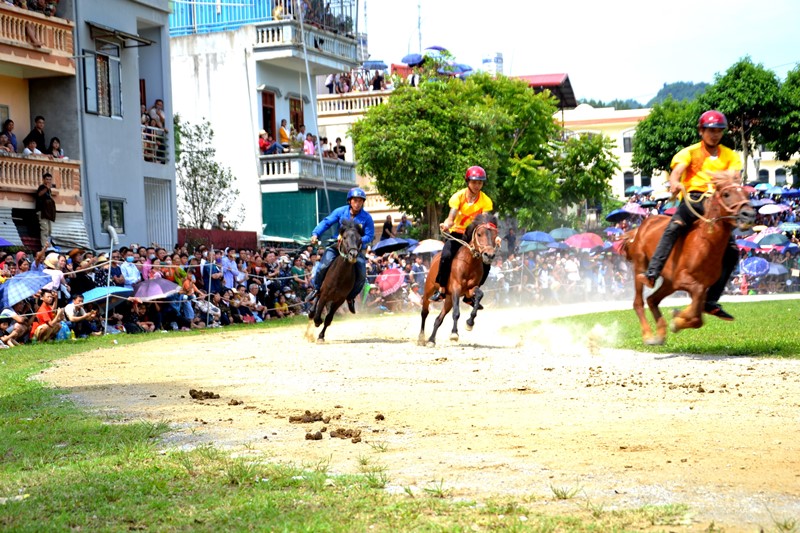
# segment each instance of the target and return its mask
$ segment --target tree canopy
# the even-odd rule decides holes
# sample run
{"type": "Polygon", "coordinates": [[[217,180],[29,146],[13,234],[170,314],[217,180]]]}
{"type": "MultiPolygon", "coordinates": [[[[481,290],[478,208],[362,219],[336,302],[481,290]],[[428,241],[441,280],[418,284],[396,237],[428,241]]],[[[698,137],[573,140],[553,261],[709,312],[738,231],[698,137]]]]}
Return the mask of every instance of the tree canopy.
{"type": "Polygon", "coordinates": [[[371,108],[362,120],[352,126],[351,131],[360,172],[371,176],[378,192],[399,209],[421,218],[429,228],[436,228],[443,217],[449,197],[464,185],[464,172],[469,166],[479,165],[485,168],[489,177],[485,190],[494,200],[495,210],[502,214],[515,216],[522,225],[546,223],[552,219],[554,211],[577,199],[596,198],[605,196],[613,170],[604,176],[612,161],[609,150],[597,149],[597,141],[581,137],[567,143],[567,154],[573,154],[586,144],[588,156],[562,155],[566,147],[557,142],[561,133],[553,118],[556,108],[554,99],[548,93],[536,94],[522,81],[479,74],[465,80],[432,78],[416,88],[398,87],[386,104],[371,108]]]}
{"type": "Polygon", "coordinates": [[[233,177],[231,171],[214,160],[216,152],[213,141],[214,133],[208,121],[203,121],[200,125],[181,121],[179,116],[175,114],[174,121],[177,163],[176,168],[179,223],[181,227],[208,228],[215,219],[218,213],[222,213],[233,228],[241,221],[241,211],[237,217],[230,217],[229,213],[239,195],[239,191],[233,188],[233,177]]]}
{"type": "Polygon", "coordinates": [[[668,99],[679,101],[692,101],[698,99],[708,88],[709,84],[704,82],[698,83],[678,81],[680,82],[665,83],[655,96],[647,103],[647,107],[651,107],[658,103],[662,103],[668,99]]]}

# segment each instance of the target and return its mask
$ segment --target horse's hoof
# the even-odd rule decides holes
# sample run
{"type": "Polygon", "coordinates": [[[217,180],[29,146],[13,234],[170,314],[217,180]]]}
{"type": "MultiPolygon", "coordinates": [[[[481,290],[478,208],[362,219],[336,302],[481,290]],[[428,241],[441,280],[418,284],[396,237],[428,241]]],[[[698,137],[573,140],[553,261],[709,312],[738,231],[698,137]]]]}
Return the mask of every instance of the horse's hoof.
{"type": "Polygon", "coordinates": [[[432,348],[435,347],[435,342],[431,341],[429,341],[424,345],[428,348],[432,348]]]}
{"type": "Polygon", "coordinates": [[[664,344],[666,339],[662,338],[652,337],[651,338],[645,339],[644,342],[645,345],[655,346],[659,346],[664,344]]]}
{"type": "Polygon", "coordinates": [[[459,341],[459,335],[456,333],[451,333],[449,339],[450,341],[457,342],[459,341]]]}
{"type": "Polygon", "coordinates": [[[472,331],[473,327],[473,325],[468,322],[467,322],[465,326],[465,329],[468,331],[472,331]]]}
{"type": "Polygon", "coordinates": [[[325,343],[325,339],[323,338],[317,338],[316,343],[319,344],[323,344],[325,343]]]}
{"type": "Polygon", "coordinates": [[[680,330],[675,320],[674,320],[670,322],[670,324],[669,328],[672,333],[678,333],[680,330]]]}

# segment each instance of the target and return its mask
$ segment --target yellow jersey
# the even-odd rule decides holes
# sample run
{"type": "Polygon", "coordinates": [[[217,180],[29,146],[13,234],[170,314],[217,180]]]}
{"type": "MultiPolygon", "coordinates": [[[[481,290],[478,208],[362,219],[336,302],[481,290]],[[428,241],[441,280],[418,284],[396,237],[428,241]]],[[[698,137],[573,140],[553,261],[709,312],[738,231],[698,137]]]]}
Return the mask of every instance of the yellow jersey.
{"type": "Polygon", "coordinates": [[[493,208],[493,202],[487,195],[480,191],[477,200],[472,203],[468,203],[468,188],[464,188],[453,195],[449,201],[449,208],[458,210],[455,220],[450,232],[463,233],[476,216],[485,212],[491,212],[493,208]]]}
{"type": "Polygon", "coordinates": [[[681,177],[681,181],[687,192],[692,191],[709,192],[713,190],[712,181],[712,173],[725,170],[742,170],[741,160],[735,152],[722,145],[718,145],[718,154],[715,158],[706,150],[702,141],[681,150],[673,157],[671,165],[673,169],[680,164],[686,164],[687,168],[681,177]]]}

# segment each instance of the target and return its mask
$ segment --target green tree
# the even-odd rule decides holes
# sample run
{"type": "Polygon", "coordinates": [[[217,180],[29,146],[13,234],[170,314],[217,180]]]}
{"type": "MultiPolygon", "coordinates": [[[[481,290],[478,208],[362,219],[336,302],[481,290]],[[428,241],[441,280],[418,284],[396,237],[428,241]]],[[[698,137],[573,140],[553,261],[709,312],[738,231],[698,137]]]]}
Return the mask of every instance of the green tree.
{"type": "Polygon", "coordinates": [[[620,167],[612,152],[615,146],[615,142],[603,135],[582,135],[569,138],[562,146],[554,163],[553,171],[560,186],[559,190],[560,200],[566,204],[577,204],[587,201],[593,204],[606,200],[609,194],[609,179],[620,167]]]}
{"type": "Polygon", "coordinates": [[[177,163],[176,168],[179,223],[181,227],[208,228],[216,218],[216,213],[222,213],[233,228],[241,222],[241,212],[236,218],[228,215],[240,192],[233,187],[233,177],[231,171],[214,160],[216,152],[213,141],[214,133],[208,121],[204,120],[198,125],[180,121],[176,115],[174,122],[175,130],[177,163]]]}
{"type": "MultiPolygon", "coordinates": [[[[775,150],[777,158],[781,161],[788,161],[800,151],[800,65],[786,74],[786,79],[781,86],[779,94],[779,104],[781,111],[771,121],[771,126],[774,131],[774,142],[770,147],[775,150]]],[[[800,159],[791,169],[794,187],[800,186],[800,159]]]]}
{"type": "Polygon", "coordinates": [[[697,127],[697,121],[701,112],[700,104],[695,101],[677,101],[668,97],[663,103],[654,105],[648,116],[638,124],[633,140],[633,150],[632,165],[634,169],[645,175],[651,175],[663,171],[669,173],[672,157],[682,148],[698,141],[697,127]]]}
{"type": "Polygon", "coordinates": [[[726,115],[729,123],[729,131],[736,148],[743,152],[743,175],[746,179],[747,163],[754,145],[767,144],[775,139],[775,129],[770,127],[770,120],[780,114],[780,83],[775,73],[765,68],[760,64],[755,65],[749,57],[745,57],[730,67],[723,75],[717,74],[714,83],[699,100],[705,108],[718,110],[726,115]]]}

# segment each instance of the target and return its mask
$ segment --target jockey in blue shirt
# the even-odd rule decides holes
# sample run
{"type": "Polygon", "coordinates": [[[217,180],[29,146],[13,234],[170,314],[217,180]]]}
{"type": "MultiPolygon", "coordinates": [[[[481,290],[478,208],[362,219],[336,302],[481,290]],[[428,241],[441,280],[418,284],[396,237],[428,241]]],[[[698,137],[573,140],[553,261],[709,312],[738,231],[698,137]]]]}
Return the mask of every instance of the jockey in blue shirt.
{"type": "MultiPolygon", "coordinates": [[[[347,297],[348,307],[351,313],[355,313],[355,299],[361,291],[365,283],[366,277],[366,258],[364,252],[367,246],[371,244],[374,238],[374,222],[372,216],[362,208],[366,199],[366,192],[362,189],[357,187],[352,189],[348,192],[347,199],[348,205],[340,207],[334,210],[317,225],[312,232],[311,243],[316,244],[320,236],[335,224],[337,228],[342,221],[351,219],[363,226],[364,232],[362,239],[362,247],[357,260],[356,269],[356,279],[352,290],[347,297]]],[[[324,254],[320,261],[313,280],[314,290],[306,300],[311,301],[315,299],[321,286],[328,268],[339,253],[335,246],[327,247],[324,254]]]]}

